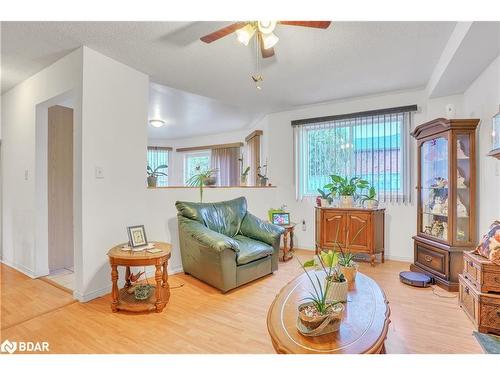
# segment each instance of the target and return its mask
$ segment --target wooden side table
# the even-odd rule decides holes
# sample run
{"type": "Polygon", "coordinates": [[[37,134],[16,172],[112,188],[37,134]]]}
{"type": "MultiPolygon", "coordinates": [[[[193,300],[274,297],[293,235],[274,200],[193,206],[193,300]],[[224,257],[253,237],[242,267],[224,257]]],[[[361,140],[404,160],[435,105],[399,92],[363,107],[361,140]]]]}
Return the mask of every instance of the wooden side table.
{"type": "Polygon", "coordinates": [[[155,242],[155,248],[162,250],[157,253],[151,253],[146,250],[142,251],[121,250],[124,244],[118,245],[109,250],[108,255],[111,268],[112,290],[112,297],[111,308],[114,313],[120,310],[135,312],[153,311],[161,312],[169,300],[170,294],[167,269],[168,261],[171,256],[171,244],[160,242],[155,242]],[[130,267],[156,266],[155,279],[156,284],[154,292],[148,299],[143,301],[136,300],[133,294],[128,294],[127,289],[131,286],[128,280],[123,289],[119,290],[118,285],[118,266],[123,266],[127,268],[125,274],[127,281],[130,274],[130,267]]]}
{"type": "Polygon", "coordinates": [[[293,258],[294,238],[293,239],[294,233],[294,229],[296,225],[295,223],[290,223],[292,224],[282,226],[285,230],[284,234],[283,235],[283,245],[282,252],[283,250],[283,255],[281,258],[282,261],[285,262],[293,258]]]}

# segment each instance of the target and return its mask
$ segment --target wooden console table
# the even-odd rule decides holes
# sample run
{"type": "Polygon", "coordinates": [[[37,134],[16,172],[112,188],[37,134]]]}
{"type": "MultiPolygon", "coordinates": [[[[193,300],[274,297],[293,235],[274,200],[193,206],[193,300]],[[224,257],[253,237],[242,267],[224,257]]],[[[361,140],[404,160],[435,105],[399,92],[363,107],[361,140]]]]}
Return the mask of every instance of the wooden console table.
{"type": "Polygon", "coordinates": [[[385,209],[343,208],[315,207],[315,243],[316,253],[322,250],[328,250],[330,249],[338,251],[337,243],[352,253],[364,253],[370,255],[371,265],[374,266],[376,254],[381,254],[381,262],[384,263],[384,231],[385,209]]]}
{"type": "Polygon", "coordinates": [[[135,312],[153,311],[161,312],[169,300],[170,294],[167,269],[169,259],[171,255],[171,244],[160,242],[155,242],[155,247],[162,251],[154,254],[146,251],[141,251],[121,250],[124,244],[118,245],[109,250],[108,254],[111,267],[112,291],[112,299],[111,308],[114,313],[120,310],[135,312]],[[130,273],[130,267],[156,266],[155,279],[156,284],[154,292],[149,299],[142,301],[136,300],[133,294],[128,294],[127,290],[131,285],[127,282],[124,287],[119,291],[118,284],[118,266],[126,266],[126,271],[125,275],[127,280],[130,273]]]}

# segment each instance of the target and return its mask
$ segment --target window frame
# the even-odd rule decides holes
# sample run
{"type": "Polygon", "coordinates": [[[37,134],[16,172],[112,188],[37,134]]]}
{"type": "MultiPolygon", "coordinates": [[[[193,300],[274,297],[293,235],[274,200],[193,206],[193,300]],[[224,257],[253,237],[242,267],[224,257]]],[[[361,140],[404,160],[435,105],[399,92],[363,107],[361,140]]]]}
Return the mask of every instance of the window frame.
{"type": "Polygon", "coordinates": [[[212,150],[208,149],[207,150],[203,150],[187,152],[184,154],[183,167],[183,182],[184,186],[187,186],[187,181],[192,177],[187,175],[188,171],[188,163],[190,158],[206,156],[208,159],[208,164],[210,169],[211,159],[211,151],[212,150]]]}

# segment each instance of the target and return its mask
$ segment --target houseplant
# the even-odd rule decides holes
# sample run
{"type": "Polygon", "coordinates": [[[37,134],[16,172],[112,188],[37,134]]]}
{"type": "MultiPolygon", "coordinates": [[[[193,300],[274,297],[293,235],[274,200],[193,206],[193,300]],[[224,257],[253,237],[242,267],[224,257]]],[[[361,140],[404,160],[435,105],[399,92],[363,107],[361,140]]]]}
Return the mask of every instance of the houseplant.
{"type": "Polygon", "coordinates": [[[345,208],[349,208],[353,207],[354,203],[354,198],[358,189],[364,189],[369,186],[368,181],[364,180],[359,177],[353,177],[349,180],[348,177],[342,177],[338,175],[331,175],[331,183],[325,185],[324,188],[331,191],[332,196],[338,195],[340,199],[340,207],[345,208]]]}
{"type": "Polygon", "coordinates": [[[338,253],[331,250],[327,251],[322,251],[317,256],[318,263],[314,258],[304,263],[304,267],[316,267],[320,266],[326,274],[325,279],[325,289],[327,289],[327,300],[332,301],[339,301],[343,302],[347,300],[348,287],[348,283],[341,271],[340,271],[338,263],[339,257],[338,253]]]}
{"type": "Polygon", "coordinates": [[[187,182],[187,186],[195,186],[199,187],[200,193],[200,203],[203,199],[203,190],[204,186],[208,186],[213,185],[213,181],[215,180],[215,175],[218,171],[215,169],[208,169],[202,172],[201,169],[198,165],[195,169],[196,169],[197,173],[192,176],[187,182]]]}
{"type": "Polygon", "coordinates": [[[321,207],[326,207],[332,203],[333,199],[331,195],[331,192],[328,192],[328,193],[323,190],[319,189],[316,190],[319,192],[321,201],[321,207]]]}
{"type": "Polygon", "coordinates": [[[250,170],[250,166],[246,166],[248,167],[241,173],[240,179],[240,183],[242,186],[246,186],[247,184],[248,174],[250,170]]]}
{"type": "Polygon", "coordinates": [[[378,200],[374,198],[376,197],[376,193],[375,189],[372,185],[369,189],[367,194],[365,194],[361,195],[361,202],[365,208],[375,209],[378,208],[378,200]]]}
{"type": "Polygon", "coordinates": [[[339,268],[342,273],[345,277],[348,283],[354,282],[356,277],[358,268],[358,264],[354,260],[354,254],[347,252],[342,251],[339,256],[339,268]]]}
{"type": "Polygon", "coordinates": [[[306,332],[298,325],[299,331],[304,334],[313,335],[317,335],[324,334],[338,330],[340,327],[340,318],[344,308],[343,304],[338,301],[333,301],[328,298],[329,290],[331,286],[331,282],[326,282],[324,288],[316,273],[314,272],[315,282],[307,270],[306,264],[299,261],[312,286],[313,291],[309,292],[309,296],[303,299],[308,302],[300,304],[298,308],[300,322],[307,332],[306,332]]]}
{"type": "Polygon", "coordinates": [[[265,164],[262,166],[258,166],[257,171],[257,175],[259,179],[259,182],[260,186],[266,186],[268,181],[267,172],[267,159],[265,164]],[[262,174],[262,170],[265,170],[264,174],[263,172],[262,174]]]}
{"type": "Polygon", "coordinates": [[[167,176],[166,172],[162,172],[159,170],[166,169],[169,167],[166,165],[160,165],[153,170],[148,164],[147,169],[147,179],[148,187],[156,187],[157,185],[157,180],[158,176],[167,176]]]}

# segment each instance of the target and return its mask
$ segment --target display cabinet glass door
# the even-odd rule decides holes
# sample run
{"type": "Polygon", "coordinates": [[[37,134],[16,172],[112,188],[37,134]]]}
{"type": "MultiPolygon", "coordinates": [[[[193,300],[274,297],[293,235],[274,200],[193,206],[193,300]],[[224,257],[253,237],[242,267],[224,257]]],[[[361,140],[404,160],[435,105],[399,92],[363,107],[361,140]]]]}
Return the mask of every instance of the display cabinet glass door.
{"type": "Polygon", "coordinates": [[[449,186],[448,182],[449,176],[449,163],[448,138],[443,136],[423,141],[420,147],[420,161],[421,165],[420,176],[420,206],[419,208],[421,217],[420,224],[420,232],[426,235],[442,241],[448,241],[449,236],[448,227],[449,186]]]}
{"type": "Polygon", "coordinates": [[[456,217],[456,224],[454,230],[454,238],[456,242],[471,242],[471,222],[470,218],[471,202],[471,163],[472,157],[471,153],[470,138],[470,134],[462,134],[458,133],[454,138],[453,147],[456,147],[456,185],[455,203],[456,217]]]}

